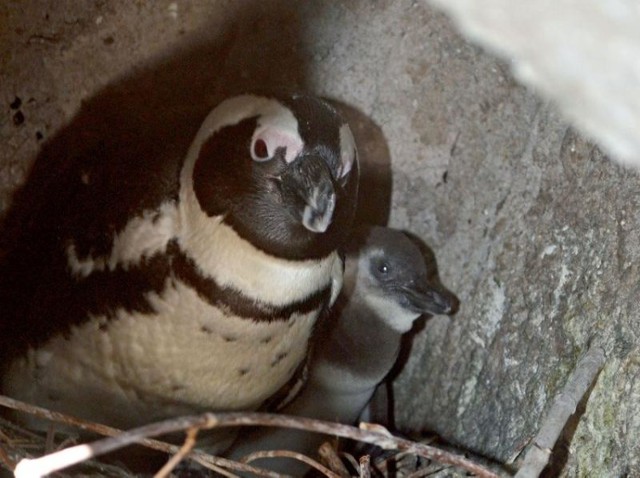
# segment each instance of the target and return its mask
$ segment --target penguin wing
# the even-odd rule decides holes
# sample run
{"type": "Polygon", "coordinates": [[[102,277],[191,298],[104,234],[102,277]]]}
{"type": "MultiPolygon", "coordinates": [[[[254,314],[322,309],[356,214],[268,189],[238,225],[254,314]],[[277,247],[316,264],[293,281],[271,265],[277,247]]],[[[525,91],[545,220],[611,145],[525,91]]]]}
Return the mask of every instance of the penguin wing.
{"type": "MultiPolygon", "coordinates": [[[[3,220],[0,244],[0,307],[3,311],[0,327],[0,344],[7,352],[17,344],[37,344],[68,325],[86,318],[86,303],[70,302],[80,279],[85,279],[85,302],[89,300],[90,292],[127,286],[133,292],[135,283],[143,283],[156,276],[164,264],[152,264],[154,271],[135,271],[124,280],[124,274],[113,267],[111,278],[105,274],[90,278],[92,260],[96,264],[104,263],[117,245],[117,253],[131,258],[142,250],[128,247],[126,243],[135,244],[141,237],[130,233],[126,241],[116,239],[132,224],[137,225],[163,225],[167,234],[169,227],[163,219],[170,203],[178,196],[179,172],[189,142],[175,133],[163,143],[158,142],[157,134],[145,139],[144,132],[117,128],[111,135],[107,128],[95,126],[95,121],[85,123],[87,115],[81,112],[77,119],[44,146],[31,171],[28,180],[15,197],[11,208],[3,220]]],[[[144,233],[144,227],[137,227],[138,234],[144,233]]],[[[126,300],[131,304],[135,297],[126,300]]]]}

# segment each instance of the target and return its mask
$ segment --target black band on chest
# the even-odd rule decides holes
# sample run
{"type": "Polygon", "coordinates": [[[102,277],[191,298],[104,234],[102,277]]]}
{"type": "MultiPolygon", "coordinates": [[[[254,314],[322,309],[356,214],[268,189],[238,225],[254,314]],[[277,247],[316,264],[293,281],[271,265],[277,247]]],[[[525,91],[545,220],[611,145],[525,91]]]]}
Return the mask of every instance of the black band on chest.
{"type": "Polygon", "coordinates": [[[198,295],[212,305],[225,310],[239,317],[256,321],[287,321],[293,313],[305,314],[319,309],[328,303],[331,293],[331,283],[302,300],[295,301],[283,306],[277,306],[265,303],[247,296],[240,290],[230,287],[221,286],[213,278],[203,276],[192,259],[187,256],[175,241],[170,244],[169,249],[172,259],[172,264],[175,276],[180,280],[197,291],[198,295]]]}

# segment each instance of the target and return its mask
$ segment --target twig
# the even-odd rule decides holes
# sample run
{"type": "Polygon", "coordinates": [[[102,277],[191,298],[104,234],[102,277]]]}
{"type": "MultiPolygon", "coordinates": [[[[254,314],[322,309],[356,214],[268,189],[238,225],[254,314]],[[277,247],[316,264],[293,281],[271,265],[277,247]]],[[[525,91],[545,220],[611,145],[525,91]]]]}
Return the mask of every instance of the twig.
{"type": "Polygon", "coordinates": [[[359,464],[359,477],[362,478],[371,478],[370,462],[370,458],[369,455],[364,455],[360,457],[359,464]]]}
{"type": "MultiPolygon", "coordinates": [[[[14,438],[8,443],[13,446],[15,441],[25,441],[32,440],[41,441],[41,437],[35,433],[21,427],[12,422],[7,420],[0,416],[0,427],[8,429],[21,436],[19,439],[14,438]]],[[[6,436],[4,433],[1,435],[6,436]]],[[[0,394],[0,398],[2,397],[0,394]]]]}
{"type": "Polygon", "coordinates": [[[391,462],[395,463],[397,465],[406,456],[411,454],[404,452],[397,452],[392,454],[385,454],[379,457],[374,461],[376,468],[382,472],[386,472],[391,462]]]}
{"type": "Polygon", "coordinates": [[[72,444],[76,445],[78,441],[79,441],[77,436],[69,436],[63,440],[56,448],[56,451],[66,448],[72,444]]]}
{"type": "Polygon", "coordinates": [[[15,470],[16,464],[10,457],[1,444],[0,446],[0,461],[2,461],[5,465],[5,466],[11,470],[15,470]]]}
{"type": "MultiPolygon", "coordinates": [[[[9,408],[21,411],[37,417],[43,418],[73,426],[77,428],[105,436],[117,437],[123,434],[122,430],[87,421],[61,413],[55,412],[4,396],[0,394],[0,405],[9,408]]],[[[280,478],[278,474],[235,461],[213,456],[195,449],[188,458],[206,467],[226,476],[235,477],[223,469],[228,468],[251,473],[257,476],[267,478],[280,478]]],[[[171,454],[179,453],[179,446],[147,438],[143,438],[136,443],[149,448],[171,454]]],[[[6,422],[6,426],[18,429],[12,422],[6,422]]],[[[38,438],[36,434],[28,433],[34,438],[38,438]]],[[[127,445],[121,445],[114,449],[122,448],[127,445]]],[[[72,464],[62,465],[61,469],[72,464]]],[[[27,430],[19,430],[24,434],[27,430]]],[[[24,476],[31,477],[28,474],[24,476]]]]}
{"type": "MultiPolygon", "coordinates": [[[[268,450],[266,451],[260,451],[254,452],[247,456],[243,457],[242,461],[248,463],[255,460],[265,458],[291,458],[302,462],[314,468],[329,478],[342,478],[333,472],[332,471],[316,461],[302,454],[287,450],[268,450]]],[[[280,475],[285,477],[288,475],[280,475]]]]}
{"type": "Polygon", "coordinates": [[[199,429],[197,428],[190,428],[186,434],[185,440],[179,451],[170,458],[167,462],[154,476],[154,478],[166,478],[169,474],[186,455],[192,450],[196,443],[196,439],[199,429]]]}
{"type": "Polygon", "coordinates": [[[14,440],[10,437],[0,429],[0,441],[2,441],[10,445],[11,445],[13,441],[14,440]]]}
{"type": "Polygon", "coordinates": [[[385,449],[394,449],[403,450],[445,464],[450,464],[464,469],[482,478],[499,478],[497,473],[462,456],[441,449],[374,431],[362,430],[351,426],[306,418],[264,413],[206,413],[201,415],[184,417],[167,420],[131,430],[116,437],[99,440],[89,445],[80,445],[36,459],[23,459],[16,468],[16,478],[28,477],[33,478],[45,475],[80,462],[87,458],[100,455],[136,443],[141,443],[149,437],[183,430],[193,427],[208,429],[216,427],[245,426],[252,426],[256,425],[291,428],[338,436],[373,444],[385,449]]]}
{"type": "Polygon", "coordinates": [[[55,446],[55,425],[52,423],[50,423],[47,429],[46,435],[45,446],[45,453],[50,453],[56,451],[55,446]]]}
{"type": "Polygon", "coordinates": [[[326,463],[328,467],[342,478],[350,478],[350,474],[340,459],[333,446],[328,442],[324,442],[319,448],[318,453],[322,460],[326,463]]]}
{"type": "MultiPolygon", "coordinates": [[[[225,469],[214,465],[209,465],[211,466],[205,466],[208,468],[215,471],[222,476],[229,478],[240,478],[240,476],[225,469]]],[[[262,474],[262,472],[268,473],[270,473],[265,470],[260,469],[256,468],[256,470],[260,470],[259,474],[254,472],[254,474],[258,474],[258,476],[272,476],[270,475],[262,474]]],[[[274,475],[278,477],[276,478],[281,478],[280,475],[274,475]]]]}
{"type": "Polygon", "coordinates": [[[606,358],[604,350],[599,346],[595,345],[590,347],[583,357],[579,360],[561,392],[555,399],[544,420],[537,435],[534,439],[531,447],[525,456],[522,466],[516,474],[516,478],[537,478],[547,465],[554,445],[564,429],[568,420],[575,412],[578,405],[604,366],[606,358]]]}
{"type": "MultiPolygon", "coordinates": [[[[27,413],[34,416],[47,419],[56,422],[67,424],[82,430],[88,431],[105,436],[116,436],[122,433],[122,430],[80,419],[72,416],[49,410],[16,400],[6,396],[0,395],[0,405],[9,408],[27,413]]],[[[146,440],[143,444],[151,448],[172,453],[165,448],[165,443],[153,440],[146,440]]]]}
{"type": "Polygon", "coordinates": [[[359,462],[356,460],[352,454],[345,452],[343,452],[339,454],[350,463],[354,470],[357,470],[359,466],[359,462]]]}
{"type": "Polygon", "coordinates": [[[433,475],[451,467],[447,466],[434,466],[434,464],[430,464],[410,474],[405,478],[424,478],[422,477],[433,475]]]}

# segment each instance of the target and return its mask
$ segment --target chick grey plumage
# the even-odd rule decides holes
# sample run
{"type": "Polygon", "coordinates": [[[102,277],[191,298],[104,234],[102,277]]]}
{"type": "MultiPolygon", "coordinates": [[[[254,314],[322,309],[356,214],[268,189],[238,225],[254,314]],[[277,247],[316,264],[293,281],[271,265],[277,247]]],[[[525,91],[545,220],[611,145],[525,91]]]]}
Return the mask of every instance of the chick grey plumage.
{"type": "MultiPolygon", "coordinates": [[[[320,329],[310,362],[308,383],[299,396],[283,409],[281,413],[352,424],[356,421],[370,401],[378,385],[384,380],[397,360],[402,336],[411,329],[415,319],[424,314],[448,314],[453,311],[456,300],[454,296],[431,281],[422,252],[403,232],[381,227],[360,230],[346,256],[344,285],[331,317],[320,329]]],[[[229,453],[230,458],[239,459],[256,450],[288,449],[313,456],[324,439],[321,435],[286,429],[269,429],[255,429],[239,437],[229,453]]],[[[257,464],[272,470],[301,477],[308,468],[300,462],[278,458],[261,461],[257,464]]]]}
{"type": "Polygon", "coordinates": [[[348,232],[356,200],[358,171],[355,145],[349,127],[327,102],[305,95],[269,97],[245,95],[223,101],[205,120],[182,161],[154,162],[152,158],[103,158],[99,151],[75,165],[63,186],[68,202],[33,233],[3,257],[0,272],[1,331],[4,394],[39,405],[118,427],[128,428],[172,416],[203,410],[233,410],[256,409],[288,381],[305,358],[309,339],[318,314],[336,298],[342,282],[342,263],[336,251],[348,232]]]}

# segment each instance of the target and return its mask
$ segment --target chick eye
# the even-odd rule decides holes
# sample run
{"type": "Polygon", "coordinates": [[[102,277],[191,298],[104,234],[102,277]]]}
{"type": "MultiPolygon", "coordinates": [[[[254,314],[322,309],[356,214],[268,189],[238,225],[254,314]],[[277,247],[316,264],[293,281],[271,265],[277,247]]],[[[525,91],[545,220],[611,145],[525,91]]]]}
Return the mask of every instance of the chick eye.
{"type": "Polygon", "coordinates": [[[378,265],[378,271],[382,274],[387,274],[389,271],[389,266],[385,263],[380,263],[382,264],[378,265]]]}
{"type": "Polygon", "coordinates": [[[262,139],[259,138],[254,141],[252,148],[252,155],[254,159],[259,160],[264,160],[269,158],[269,154],[268,149],[266,142],[262,139]]]}

